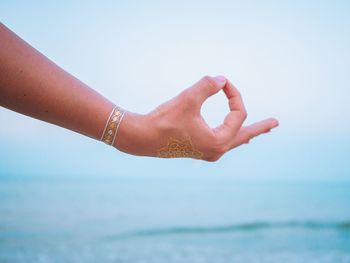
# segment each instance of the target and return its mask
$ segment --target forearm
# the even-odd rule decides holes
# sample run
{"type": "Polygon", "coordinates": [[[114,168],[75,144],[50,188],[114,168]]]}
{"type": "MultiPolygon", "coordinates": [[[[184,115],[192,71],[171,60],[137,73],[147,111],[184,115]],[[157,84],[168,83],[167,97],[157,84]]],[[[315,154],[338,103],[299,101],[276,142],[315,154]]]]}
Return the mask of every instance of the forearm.
{"type": "Polygon", "coordinates": [[[96,139],[100,139],[107,119],[114,105],[104,97],[59,67],[43,55],[29,45],[8,29],[2,24],[0,24],[0,105],[23,114],[69,129],[96,139]]]}

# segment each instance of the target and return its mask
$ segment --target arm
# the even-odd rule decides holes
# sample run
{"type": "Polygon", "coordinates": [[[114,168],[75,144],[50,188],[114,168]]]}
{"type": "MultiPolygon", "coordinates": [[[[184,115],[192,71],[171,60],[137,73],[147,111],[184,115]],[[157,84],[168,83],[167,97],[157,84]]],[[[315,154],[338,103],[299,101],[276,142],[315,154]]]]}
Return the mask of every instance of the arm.
{"type": "MultiPolygon", "coordinates": [[[[247,142],[252,138],[268,131],[278,125],[277,121],[271,118],[248,126],[242,126],[246,117],[246,113],[240,93],[225,77],[204,77],[198,82],[169,101],[161,105],[150,113],[143,115],[127,112],[120,125],[116,141],[113,146],[122,151],[130,154],[146,156],[171,157],[187,157],[214,161],[229,150],[247,142]],[[228,99],[230,110],[222,125],[213,129],[206,124],[200,113],[201,106],[206,99],[220,91],[224,91],[228,99]]],[[[100,139],[107,120],[114,106],[110,101],[56,65],[21,39],[2,24],[0,25],[0,105],[26,115],[60,126],[96,139],[100,139]]]]}
{"type": "Polygon", "coordinates": [[[23,114],[81,133],[96,139],[100,137],[108,115],[113,106],[111,102],[65,71],[56,65],[21,39],[2,24],[0,26],[0,105],[23,114]]]}

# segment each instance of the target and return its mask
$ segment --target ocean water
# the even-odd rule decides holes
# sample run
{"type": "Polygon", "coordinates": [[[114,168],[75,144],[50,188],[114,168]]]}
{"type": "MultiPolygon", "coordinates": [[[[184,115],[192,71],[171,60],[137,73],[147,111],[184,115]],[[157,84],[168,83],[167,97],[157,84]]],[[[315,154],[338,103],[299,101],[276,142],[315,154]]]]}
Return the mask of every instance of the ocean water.
{"type": "Polygon", "coordinates": [[[350,262],[350,183],[312,182],[289,182],[267,181],[256,182],[242,181],[219,177],[159,177],[145,176],[125,177],[121,176],[111,177],[58,177],[26,177],[0,176],[0,262],[192,262],[346,262],[350,262]]]}

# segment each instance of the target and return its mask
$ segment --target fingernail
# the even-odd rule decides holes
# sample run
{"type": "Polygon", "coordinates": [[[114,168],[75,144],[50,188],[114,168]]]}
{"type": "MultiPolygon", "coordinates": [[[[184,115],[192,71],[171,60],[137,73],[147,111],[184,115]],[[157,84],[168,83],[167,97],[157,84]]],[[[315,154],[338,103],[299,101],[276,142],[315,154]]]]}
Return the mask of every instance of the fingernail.
{"type": "Polygon", "coordinates": [[[275,127],[279,126],[279,121],[277,119],[273,118],[273,120],[275,123],[275,127]]]}
{"type": "Polygon", "coordinates": [[[226,78],[223,76],[222,76],[218,75],[220,76],[216,76],[213,78],[219,82],[223,82],[222,83],[226,82],[226,78]]]}

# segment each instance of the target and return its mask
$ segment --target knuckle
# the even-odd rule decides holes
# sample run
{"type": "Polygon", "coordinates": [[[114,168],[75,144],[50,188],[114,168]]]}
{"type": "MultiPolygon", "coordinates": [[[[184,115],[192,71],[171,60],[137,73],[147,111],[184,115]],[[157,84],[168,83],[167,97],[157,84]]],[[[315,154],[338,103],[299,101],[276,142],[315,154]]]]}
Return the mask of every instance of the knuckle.
{"type": "Polygon", "coordinates": [[[226,151],[226,147],[221,145],[220,146],[216,146],[214,149],[214,152],[218,154],[224,154],[226,151]]]}
{"type": "Polygon", "coordinates": [[[243,137],[243,143],[248,144],[249,144],[250,140],[251,139],[253,135],[250,133],[252,132],[246,131],[243,137]]]}
{"type": "Polygon", "coordinates": [[[213,78],[207,75],[206,75],[202,77],[201,82],[202,84],[207,85],[213,88],[217,87],[216,86],[216,85],[215,81],[212,79],[213,78]]]}
{"type": "Polygon", "coordinates": [[[211,148],[211,152],[217,155],[221,155],[225,153],[228,149],[226,145],[227,144],[225,144],[220,140],[216,139],[216,142],[214,139],[213,144],[211,148]]]}
{"type": "Polygon", "coordinates": [[[211,81],[211,77],[208,75],[206,75],[202,77],[201,81],[206,82],[210,82],[211,81]]]}
{"type": "Polygon", "coordinates": [[[208,138],[208,141],[211,142],[208,149],[208,154],[205,160],[210,162],[214,162],[220,159],[220,158],[223,154],[229,150],[227,143],[223,143],[225,142],[216,136],[213,136],[208,138]]]}
{"type": "Polygon", "coordinates": [[[194,93],[191,89],[189,89],[185,90],[182,94],[182,97],[184,101],[187,105],[192,105],[196,103],[196,97],[194,93]]]}

